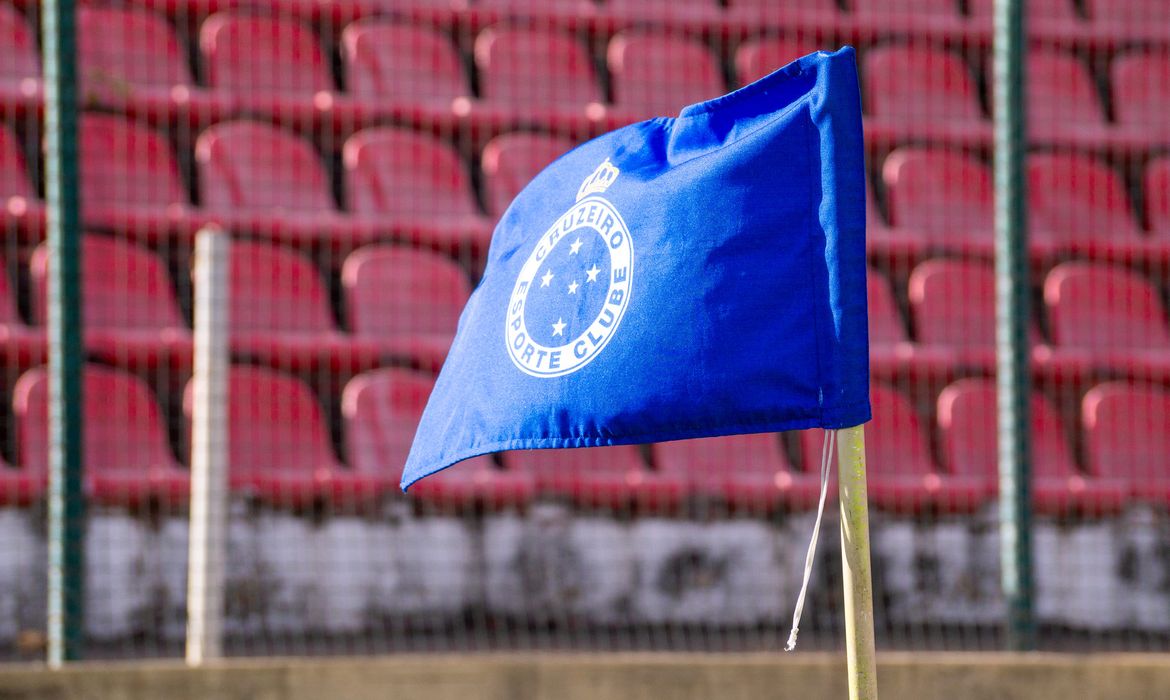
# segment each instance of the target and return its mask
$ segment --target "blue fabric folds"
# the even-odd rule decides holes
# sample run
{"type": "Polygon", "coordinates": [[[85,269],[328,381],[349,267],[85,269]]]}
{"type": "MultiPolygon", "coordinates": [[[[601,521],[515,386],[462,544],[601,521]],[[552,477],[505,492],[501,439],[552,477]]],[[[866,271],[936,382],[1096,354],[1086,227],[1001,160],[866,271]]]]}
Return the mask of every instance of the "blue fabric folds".
{"type": "Polygon", "coordinates": [[[847,47],[836,52],[811,54],[729,95],[685,108],[677,118],[659,118],[622,128],[579,146],[550,165],[519,194],[496,227],[484,275],[463,313],[455,341],[420,422],[402,479],[402,488],[463,459],[503,450],[637,444],[716,435],[859,425],[870,420],[865,251],[865,175],[860,103],[854,51],[847,47]]]}

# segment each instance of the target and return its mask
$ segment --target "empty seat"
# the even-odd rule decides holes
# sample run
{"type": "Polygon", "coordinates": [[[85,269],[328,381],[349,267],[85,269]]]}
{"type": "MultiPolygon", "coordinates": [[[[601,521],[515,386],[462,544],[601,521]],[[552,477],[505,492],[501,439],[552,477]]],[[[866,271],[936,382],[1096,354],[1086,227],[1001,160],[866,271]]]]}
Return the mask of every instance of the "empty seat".
{"type": "Polygon", "coordinates": [[[1170,121],[1165,116],[1170,113],[1170,52],[1164,51],[1160,53],[1126,53],[1115,58],[1112,67],[1113,104],[1117,120],[1121,125],[1134,128],[1141,132],[1164,136],[1170,133],[1170,121]]]}
{"type": "MultiPolygon", "coordinates": [[[[1071,512],[1098,513],[1114,511],[1124,504],[1128,485],[1116,480],[1103,479],[1079,473],[1061,420],[1055,408],[1042,394],[1034,393],[1031,400],[1032,482],[1033,501],[1042,514],[1059,515],[1071,512]]],[[[993,490],[998,488],[998,457],[996,440],[997,412],[996,386],[992,380],[963,379],[945,388],[938,398],[938,422],[944,459],[952,472],[987,479],[993,490]]]]}
{"type": "Polygon", "coordinates": [[[720,19],[721,9],[717,0],[605,0],[602,7],[606,15],[622,20],[667,23],[679,21],[705,22],[714,22],[720,19]]]}
{"type": "Polygon", "coordinates": [[[1050,272],[1044,283],[1044,298],[1052,339],[1057,346],[1104,350],[1115,349],[1149,349],[1170,350],[1170,332],[1167,328],[1166,312],[1159,292],[1148,280],[1124,268],[1080,262],[1070,262],[1059,265],[1050,272]]]}
{"type": "Polygon", "coordinates": [[[720,96],[725,90],[722,74],[713,53],[697,41],[675,36],[624,31],[610,41],[606,56],[613,83],[614,105],[624,112],[639,118],[676,115],[685,106],[720,96]]]}
{"type": "MultiPolygon", "coordinates": [[[[379,482],[388,489],[397,487],[422,413],[433,387],[433,378],[401,369],[384,369],[357,375],[346,385],[342,402],[346,449],[350,465],[359,477],[379,482]]],[[[478,502],[499,506],[526,502],[534,495],[535,482],[530,474],[514,473],[497,469],[487,455],[456,464],[413,485],[410,491],[411,497],[440,507],[466,507],[478,502]]]]}
{"type": "Polygon", "coordinates": [[[481,97],[487,102],[550,120],[560,111],[567,110],[573,111],[582,110],[587,104],[604,102],[600,86],[589,54],[584,45],[569,34],[546,30],[499,26],[486,28],[477,36],[474,47],[474,60],[479,73],[481,97]]]}
{"type": "Polygon", "coordinates": [[[484,148],[481,159],[483,177],[484,197],[489,213],[497,217],[502,215],[515,197],[535,176],[556,159],[573,148],[575,144],[571,140],[540,134],[519,132],[499,136],[491,140],[484,148]]]}
{"type": "Polygon", "coordinates": [[[0,4],[0,104],[27,106],[39,99],[41,92],[41,71],[35,35],[21,13],[9,4],[0,4]]]}
{"type": "Polygon", "coordinates": [[[231,347],[236,354],[256,358],[276,366],[298,368],[316,365],[326,359],[334,368],[372,362],[368,357],[358,357],[348,338],[337,331],[330,304],[328,292],[313,262],[291,249],[259,243],[237,241],[232,243],[230,255],[231,307],[230,311],[231,347]]]}
{"type": "MultiPolygon", "coordinates": [[[[867,426],[865,446],[869,473],[869,498],[877,507],[887,511],[908,512],[939,509],[944,510],[967,511],[979,508],[991,493],[990,485],[985,478],[940,473],[935,467],[922,421],[910,400],[899,391],[882,385],[874,385],[871,390],[873,421],[867,426]]],[[[823,430],[806,430],[801,435],[806,471],[815,471],[821,453],[823,430]]]]}
{"type": "Polygon", "coordinates": [[[566,449],[524,450],[501,453],[503,464],[509,469],[534,476],[540,491],[554,497],[567,499],[584,506],[620,509],[630,505],[655,510],[675,507],[685,492],[685,483],[673,475],[653,473],[647,469],[638,446],[632,445],[613,446],[566,449]]]}
{"type": "Polygon", "coordinates": [[[288,132],[262,123],[250,121],[238,121],[218,124],[203,131],[196,143],[195,157],[198,169],[202,206],[227,213],[246,212],[333,212],[334,204],[325,170],[312,145],[288,132]]]}
{"type": "Polygon", "coordinates": [[[1170,235],[1170,158],[1161,158],[1151,161],[1147,167],[1144,180],[1144,191],[1148,218],[1151,230],[1157,235],[1170,235]]]}
{"type": "Polygon", "coordinates": [[[352,213],[376,217],[390,215],[405,217],[439,218],[478,217],[478,209],[465,165],[452,147],[430,136],[395,128],[374,128],[359,132],[346,141],[343,151],[348,208],[352,213]]]}
{"type": "Polygon", "coordinates": [[[143,229],[151,231],[182,217],[187,210],[187,196],[170,143],[165,137],[148,127],[115,115],[89,113],[82,116],[79,129],[83,212],[89,224],[125,231],[143,229]]]}
{"type": "Polygon", "coordinates": [[[1123,32],[1121,36],[1130,33],[1147,33],[1153,28],[1157,30],[1170,25],[1170,5],[1163,0],[1127,0],[1123,2],[1115,2],[1111,0],[1086,0],[1086,13],[1094,23],[1106,28],[1115,27],[1123,32]]]}
{"type": "Polygon", "coordinates": [[[815,504],[819,495],[819,478],[806,473],[794,471],[783,450],[777,435],[768,433],[685,440],[652,445],[652,459],[657,471],[683,479],[689,492],[700,497],[722,499],[734,508],[759,511],[783,505],[792,508],[809,508],[815,504]]]}
{"type": "Polygon", "coordinates": [[[21,233],[32,236],[38,235],[42,232],[44,224],[44,204],[38,197],[31,181],[25,157],[20,142],[7,126],[0,124],[0,222],[4,222],[5,227],[12,227],[21,233]]]}
{"type": "Polygon", "coordinates": [[[215,14],[205,20],[200,30],[200,47],[208,84],[217,91],[247,99],[280,96],[292,99],[312,98],[317,92],[334,90],[329,62],[311,29],[306,25],[294,19],[229,12],[215,14]]]}
{"type": "Polygon", "coordinates": [[[1031,234],[1039,241],[1059,244],[1078,243],[1085,245],[1103,247],[1112,243],[1124,243],[1138,239],[1140,235],[1121,176],[1108,165],[1090,156],[1062,152],[1029,154],[1027,165],[1029,210],[1031,234]]]}
{"type": "Polygon", "coordinates": [[[993,189],[990,168],[974,157],[957,151],[925,148],[905,147],[890,153],[883,166],[882,175],[887,193],[889,214],[892,226],[911,229],[935,240],[957,243],[965,240],[988,241],[993,228],[993,189]]]}
{"type": "Polygon", "coordinates": [[[872,344],[877,345],[901,343],[908,339],[894,296],[887,279],[881,274],[871,269],[867,273],[867,286],[869,310],[869,339],[872,344]]]}
{"type": "Polygon", "coordinates": [[[1102,133],[1091,130],[1104,128],[1106,119],[1097,88],[1086,64],[1072,53],[1034,46],[1027,54],[1027,79],[1026,112],[1032,134],[1047,134],[1070,131],[1096,135],[1102,133]]]}
{"type": "Polygon", "coordinates": [[[741,86],[755,81],[799,58],[822,48],[812,39],[770,37],[748,40],[737,49],[734,62],[736,78],[741,86]]]}
{"type": "Polygon", "coordinates": [[[47,340],[43,329],[28,327],[20,316],[17,307],[16,297],[10,284],[6,261],[0,259],[0,356],[9,366],[26,367],[44,362],[47,354],[47,340]]]}
{"type": "Polygon", "coordinates": [[[947,50],[915,45],[886,45],[869,50],[864,56],[864,95],[867,112],[875,118],[904,122],[911,129],[925,128],[956,120],[972,122],[982,120],[977,88],[966,62],[958,55],[947,50]]]}
{"type": "MultiPolygon", "coordinates": [[[[174,510],[184,507],[188,500],[188,474],[178,463],[170,449],[163,418],[153,393],[143,380],[123,371],[88,364],[83,370],[82,414],[85,425],[83,464],[86,494],[100,505],[134,507],[154,502],[174,510]]],[[[47,370],[38,368],[22,374],[14,390],[13,407],[19,434],[20,463],[25,473],[43,478],[47,475],[50,449],[49,400],[49,376],[47,370]]]]}
{"type": "MultiPolygon", "coordinates": [[[[334,454],[323,412],[311,389],[300,380],[273,370],[259,367],[232,366],[228,379],[228,412],[229,482],[233,490],[262,500],[272,505],[293,508],[305,507],[355,494],[352,484],[347,481],[334,454]]],[[[190,422],[194,399],[192,383],[188,383],[184,395],[184,415],[190,422]]]]}
{"type": "Polygon", "coordinates": [[[87,4],[77,8],[78,61],[80,92],[85,99],[116,107],[131,105],[170,111],[181,107],[190,108],[190,103],[206,97],[195,84],[188,63],[186,47],[182,46],[163,16],[148,10],[98,6],[87,4]]]}
{"type": "Polygon", "coordinates": [[[979,348],[990,351],[995,341],[995,271],[989,263],[949,259],[928,260],[918,265],[911,274],[909,285],[909,299],[918,341],[924,344],[979,348]]]}
{"type": "Polygon", "coordinates": [[[1170,393],[1158,388],[1115,382],[1095,386],[1084,397],[1081,416],[1088,472],[1096,476],[1127,480],[1133,493],[1142,499],[1152,501],[1164,506],[1170,504],[1170,472],[1167,468],[1167,456],[1170,452],[1170,393]]]}
{"type": "Polygon", "coordinates": [[[357,342],[372,338],[383,348],[392,348],[392,354],[411,359],[422,368],[436,370],[441,366],[455,334],[460,315],[470,295],[471,286],[463,270],[451,260],[431,252],[401,247],[373,246],[357,250],[348,256],[342,268],[342,281],[351,332],[357,342]]]}
{"type": "Polygon", "coordinates": [[[954,0],[852,0],[852,7],[857,15],[870,19],[888,21],[904,20],[910,17],[930,17],[957,18],[959,8],[954,0]]]}
{"type": "MultiPolygon", "coordinates": [[[[147,249],[121,239],[87,234],[82,239],[81,299],[86,349],[97,358],[129,367],[148,367],[166,363],[188,368],[192,360],[191,334],[181,316],[170,275],[162,260],[147,249]]],[[[47,323],[49,250],[46,244],[35,249],[29,264],[38,324],[47,323]]]]}
{"type": "Polygon", "coordinates": [[[452,41],[438,32],[418,27],[376,19],[357,21],[346,27],[342,34],[341,47],[348,92],[356,97],[372,101],[387,101],[397,103],[434,103],[447,106],[456,98],[470,95],[471,91],[462,62],[452,41]]]}

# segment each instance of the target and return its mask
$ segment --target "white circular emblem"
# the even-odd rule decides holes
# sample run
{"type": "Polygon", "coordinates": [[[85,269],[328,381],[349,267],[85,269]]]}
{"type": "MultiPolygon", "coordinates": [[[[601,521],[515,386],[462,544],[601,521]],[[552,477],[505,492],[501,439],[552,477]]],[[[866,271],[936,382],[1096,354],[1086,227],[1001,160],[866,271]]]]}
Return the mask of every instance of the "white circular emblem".
{"type": "Polygon", "coordinates": [[[508,306],[506,317],[505,337],[509,355],[518,369],[534,377],[560,377],[579,370],[600,354],[616,332],[629,302],[633,270],[633,249],[628,228],[614,206],[600,195],[617,177],[619,171],[606,160],[582,185],[576,204],[566,212],[541,236],[518,275],[508,306]]]}

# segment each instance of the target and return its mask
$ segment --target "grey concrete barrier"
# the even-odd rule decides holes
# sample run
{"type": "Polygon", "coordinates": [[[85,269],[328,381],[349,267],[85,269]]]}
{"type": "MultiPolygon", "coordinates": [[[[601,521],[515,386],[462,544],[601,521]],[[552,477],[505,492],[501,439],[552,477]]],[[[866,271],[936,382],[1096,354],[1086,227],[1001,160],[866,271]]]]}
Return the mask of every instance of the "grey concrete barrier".
{"type": "MultiPolygon", "coordinates": [[[[38,666],[12,666],[0,669],[0,700],[605,700],[694,700],[823,699],[847,697],[843,656],[812,653],[778,654],[509,654],[401,656],[334,659],[248,659],[224,661],[201,669],[189,669],[176,662],[82,663],[54,673],[38,666]]],[[[879,653],[880,697],[892,700],[1162,700],[1170,696],[1170,655],[1056,655],[879,653]]]]}

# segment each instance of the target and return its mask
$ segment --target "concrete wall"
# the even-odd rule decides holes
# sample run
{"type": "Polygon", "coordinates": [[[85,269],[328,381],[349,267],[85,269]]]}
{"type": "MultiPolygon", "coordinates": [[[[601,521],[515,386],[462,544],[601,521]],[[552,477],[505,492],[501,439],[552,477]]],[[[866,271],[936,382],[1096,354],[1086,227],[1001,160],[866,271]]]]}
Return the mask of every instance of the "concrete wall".
{"type": "MultiPolygon", "coordinates": [[[[233,661],[202,670],[190,670],[174,662],[79,665],[57,673],[38,667],[10,667],[0,670],[0,700],[477,700],[687,700],[705,698],[728,700],[771,698],[801,700],[847,697],[844,663],[841,657],[810,653],[789,654],[693,655],[685,654],[400,656],[369,659],[290,659],[233,661]]],[[[1136,655],[1073,655],[935,654],[887,653],[880,657],[879,679],[882,697],[894,700],[1073,700],[1164,699],[1170,696],[1170,656],[1136,655]]]]}

